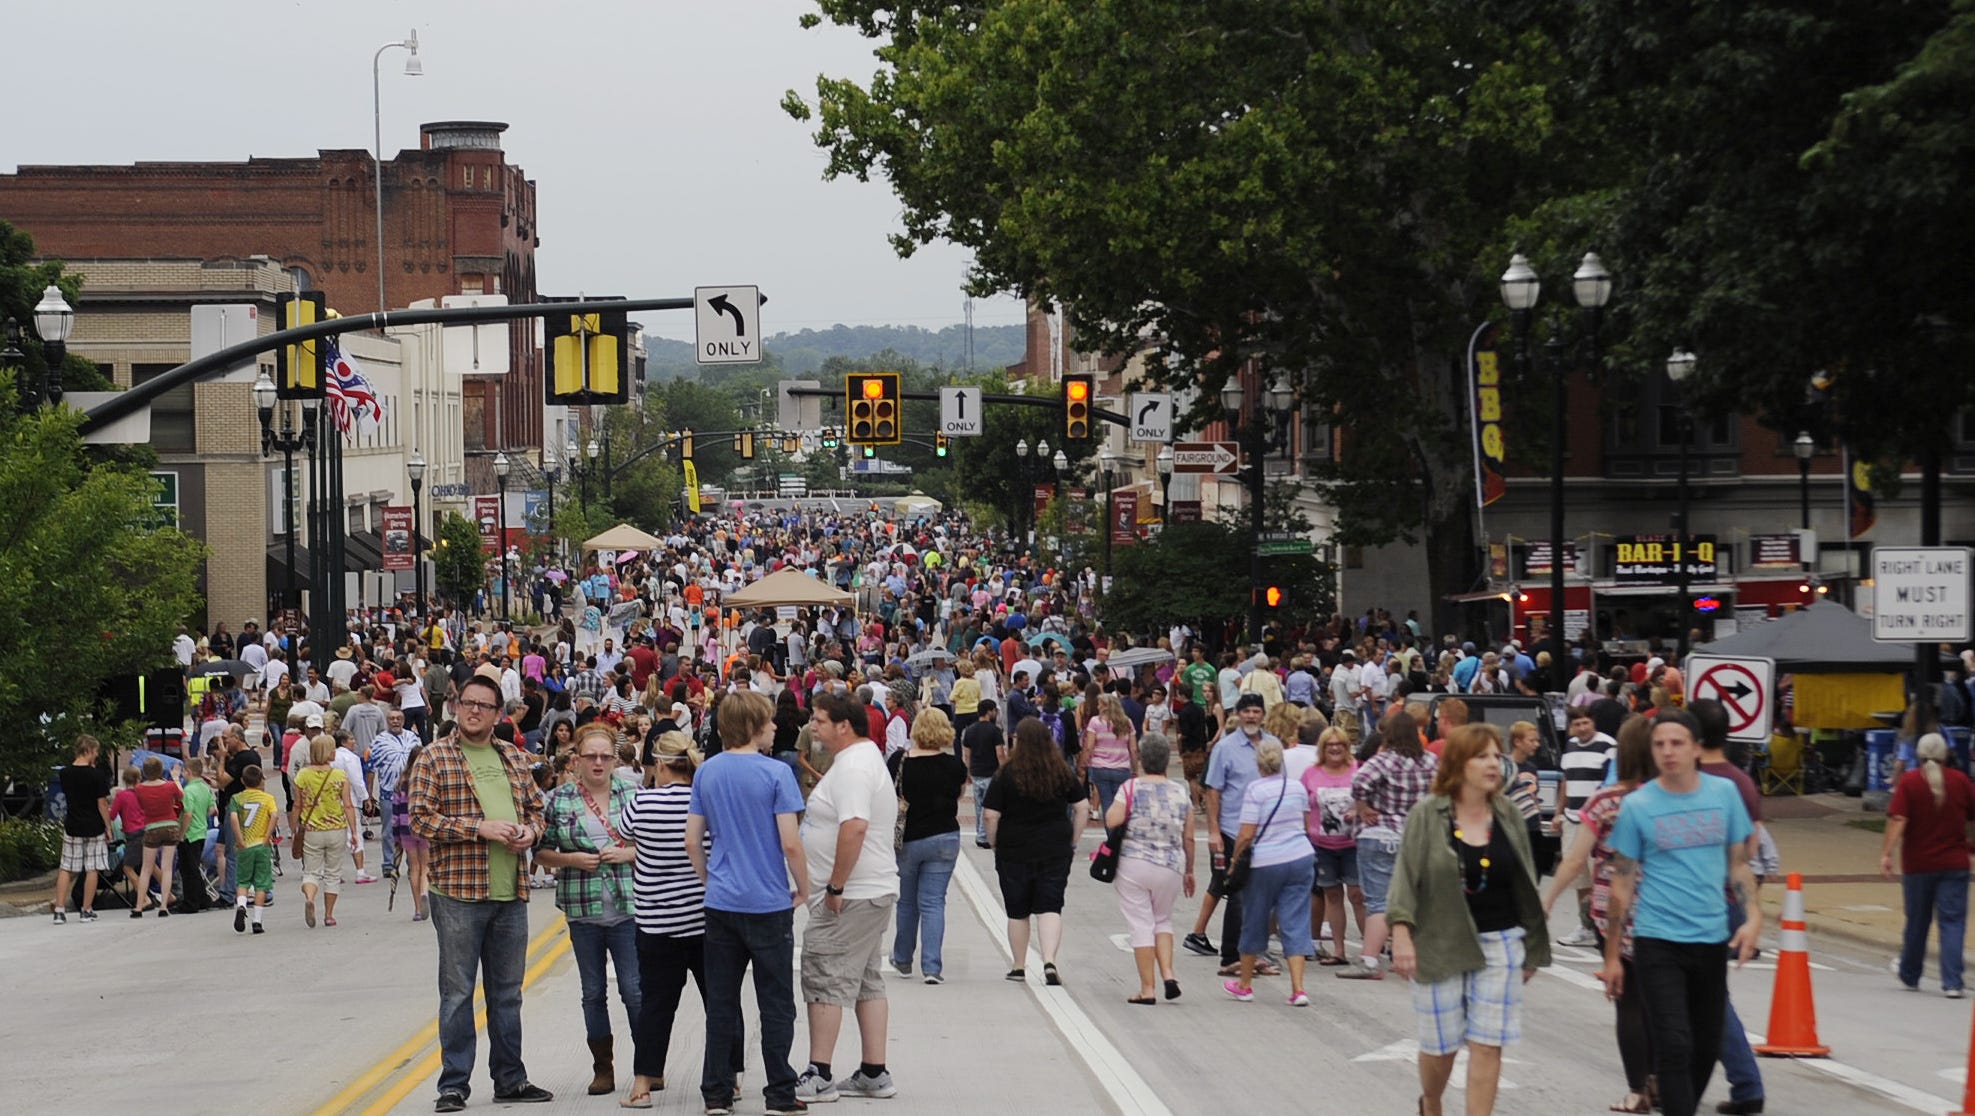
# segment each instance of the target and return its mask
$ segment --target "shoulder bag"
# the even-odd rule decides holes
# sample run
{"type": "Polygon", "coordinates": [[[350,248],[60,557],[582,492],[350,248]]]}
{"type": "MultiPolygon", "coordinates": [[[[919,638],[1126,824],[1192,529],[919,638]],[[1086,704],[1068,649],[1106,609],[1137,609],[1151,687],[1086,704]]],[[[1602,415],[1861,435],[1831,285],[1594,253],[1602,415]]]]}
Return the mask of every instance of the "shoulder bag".
{"type": "Polygon", "coordinates": [[[1287,776],[1283,775],[1284,781],[1276,803],[1263,823],[1257,830],[1254,837],[1232,857],[1224,874],[1222,892],[1225,897],[1239,894],[1246,886],[1252,873],[1252,854],[1254,845],[1267,831],[1282,803],[1287,789],[1287,776]]]}
{"type": "Polygon", "coordinates": [[[893,842],[895,851],[902,851],[905,843],[905,835],[909,805],[903,791],[902,780],[907,757],[905,753],[900,753],[894,784],[897,798],[897,813],[894,827],[893,842]]]}
{"type": "Polygon", "coordinates": [[[316,793],[298,812],[296,830],[292,837],[291,848],[291,855],[298,860],[304,856],[304,837],[310,826],[310,814],[326,790],[330,780],[328,776],[334,769],[324,775],[316,793]]]}
{"type": "Polygon", "coordinates": [[[1125,788],[1126,816],[1118,826],[1107,828],[1104,840],[1091,856],[1090,877],[1099,882],[1110,883],[1115,879],[1122,846],[1131,815],[1135,780],[1127,782],[1125,788]]]}

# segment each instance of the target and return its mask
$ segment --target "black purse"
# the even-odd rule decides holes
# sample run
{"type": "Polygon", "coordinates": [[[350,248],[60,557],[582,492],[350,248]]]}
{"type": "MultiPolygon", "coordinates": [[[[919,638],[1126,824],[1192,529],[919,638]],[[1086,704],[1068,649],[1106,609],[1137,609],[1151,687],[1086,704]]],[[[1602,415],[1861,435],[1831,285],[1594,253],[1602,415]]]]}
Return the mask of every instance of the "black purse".
{"type": "Polygon", "coordinates": [[[1096,851],[1091,854],[1090,877],[1101,883],[1111,883],[1116,877],[1121,850],[1132,808],[1134,783],[1128,782],[1126,786],[1126,799],[1127,813],[1125,819],[1118,826],[1107,828],[1105,838],[1096,851]]]}
{"type": "MultiPolygon", "coordinates": [[[[1224,873],[1222,889],[1223,896],[1237,895],[1246,887],[1252,874],[1252,855],[1254,839],[1240,849],[1230,861],[1224,873]]],[[[1255,832],[1258,840],[1268,829],[1286,796],[1287,778],[1285,773],[1283,786],[1279,792],[1278,800],[1263,823],[1255,832]]]]}

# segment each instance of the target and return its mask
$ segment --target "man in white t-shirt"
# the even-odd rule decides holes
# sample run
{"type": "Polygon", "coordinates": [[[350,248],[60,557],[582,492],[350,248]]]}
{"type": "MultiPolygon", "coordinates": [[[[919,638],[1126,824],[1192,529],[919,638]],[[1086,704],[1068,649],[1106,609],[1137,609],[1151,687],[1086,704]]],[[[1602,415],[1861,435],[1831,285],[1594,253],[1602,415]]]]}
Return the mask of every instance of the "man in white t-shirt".
{"type": "Polygon", "coordinates": [[[833,754],[832,764],[810,796],[801,829],[811,888],[811,907],[802,950],[801,987],[808,1014],[810,1064],[797,1081],[797,1097],[815,1104],[843,1096],[889,1098],[898,1091],[885,1064],[889,1006],[879,965],[884,936],[900,892],[892,835],[897,819],[897,795],[880,747],[871,738],[864,707],[848,697],[830,692],[812,700],[812,736],[833,754]],[[854,1007],[860,1036],[861,1062],[858,1071],[836,1080],[830,1068],[845,1008],[854,1007]]]}
{"type": "Polygon", "coordinates": [[[1333,670],[1330,681],[1334,723],[1355,746],[1359,742],[1361,729],[1359,711],[1359,699],[1363,689],[1355,653],[1348,648],[1340,653],[1340,662],[1333,670]]]}

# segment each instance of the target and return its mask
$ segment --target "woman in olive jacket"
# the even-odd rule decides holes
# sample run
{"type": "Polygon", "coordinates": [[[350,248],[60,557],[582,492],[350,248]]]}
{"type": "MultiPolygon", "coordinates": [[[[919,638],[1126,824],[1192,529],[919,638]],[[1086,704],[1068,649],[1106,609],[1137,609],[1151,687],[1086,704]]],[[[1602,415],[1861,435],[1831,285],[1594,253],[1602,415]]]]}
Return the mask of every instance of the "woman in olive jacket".
{"type": "Polygon", "coordinates": [[[1466,1088],[1467,1116],[1491,1113],[1499,1081],[1503,1045],[1520,1038],[1521,988],[1536,968],[1550,963],[1550,945],[1526,829],[1517,806],[1502,793],[1500,732],[1494,726],[1476,722],[1449,733],[1430,796],[1420,801],[1407,817],[1389,893],[1387,916],[1392,929],[1393,970],[1409,979],[1419,1031],[1420,1113],[1436,1116],[1458,1052],[1464,1045],[1469,1054],[1466,1088]]]}

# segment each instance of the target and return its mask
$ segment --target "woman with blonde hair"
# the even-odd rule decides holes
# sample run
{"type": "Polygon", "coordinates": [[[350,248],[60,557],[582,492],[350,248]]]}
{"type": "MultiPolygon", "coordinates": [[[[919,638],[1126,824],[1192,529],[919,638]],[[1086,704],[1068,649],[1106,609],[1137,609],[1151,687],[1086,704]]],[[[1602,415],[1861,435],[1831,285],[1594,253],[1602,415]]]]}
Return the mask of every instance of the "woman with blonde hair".
{"type": "Polygon", "coordinates": [[[291,823],[294,832],[302,835],[304,913],[306,926],[316,926],[316,899],[319,891],[324,898],[324,926],[337,926],[334,913],[341,882],[345,852],[359,841],[359,822],[349,778],[336,765],[337,746],[334,737],[325,731],[308,742],[308,763],[294,778],[295,805],[291,823]]]}
{"type": "Polygon", "coordinates": [[[1108,813],[1117,793],[1132,777],[1138,764],[1136,732],[1116,693],[1100,692],[1091,701],[1089,715],[1083,719],[1082,744],[1077,757],[1079,774],[1091,783],[1099,797],[1095,813],[1102,815],[1108,813]]]}
{"type": "Polygon", "coordinates": [[[1882,875],[1893,878],[1893,848],[1899,847],[1906,922],[1896,975],[1908,991],[1919,989],[1930,923],[1939,922],[1939,979],[1945,996],[1959,999],[1963,993],[1963,943],[1965,935],[1970,858],[1967,826],[1975,820],[1975,784],[1962,772],[1946,768],[1948,744],[1938,732],[1924,734],[1915,746],[1919,767],[1900,776],[1889,804],[1881,861],[1882,875]]]}
{"type": "Polygon", "coordinates": [[[1350,741],[1341,729],[1326,726],[1317,737],[1318,762],[1303,773],[1300,779],[1311,800],[1306,829],[1316,855],[1311,904],[1312,935],[1320,933],[1328,917],[1334,948],[1328,952],[1319,950],[1318,965],[1328,967],[1347,965],[1346,946],[1347,902],[1355,915],[1362,939],[1367,917],[1364,893],[1360,885],[1356,844],[1359,817],[1352,800],[1352,781],[1357,769],[1350,741]]]}
{"type": "Polygon", "coordinates": [[[947,890],[961,850],[957,803],[968,781],[967,765],[951,750],[955,733],[946,715],[937,708],[926,708],[911,725],[910,748],[893,760],[895,789],[900,800],[903,828],[897,839],[900,892],[896,907],[896,931],[890,961],[900,975],[911,974],[915,944],[919,949],[925,984],[943,984],[943,941],[947,890]]]}
{"type": "Polygon", "coordinates": [[[1468,1116],[1485,1116],[1493,1111],[1505,1045],[1521,1037],[1521,988],[1537,968],[1550,963],[1549,939],[1526,830],[1519,810],[1503,793],[1500,732],[1494,725],[1475,723],[1450,731],[1428,795],[1407,816],[1387,898],[1386,917],[1392,928],[1393,971],[1410,980],[1419,1036],[1420,1112],[1436,1116],[1459,1051],[1469,1053],[1464,1097],[1468,1116]]]}

